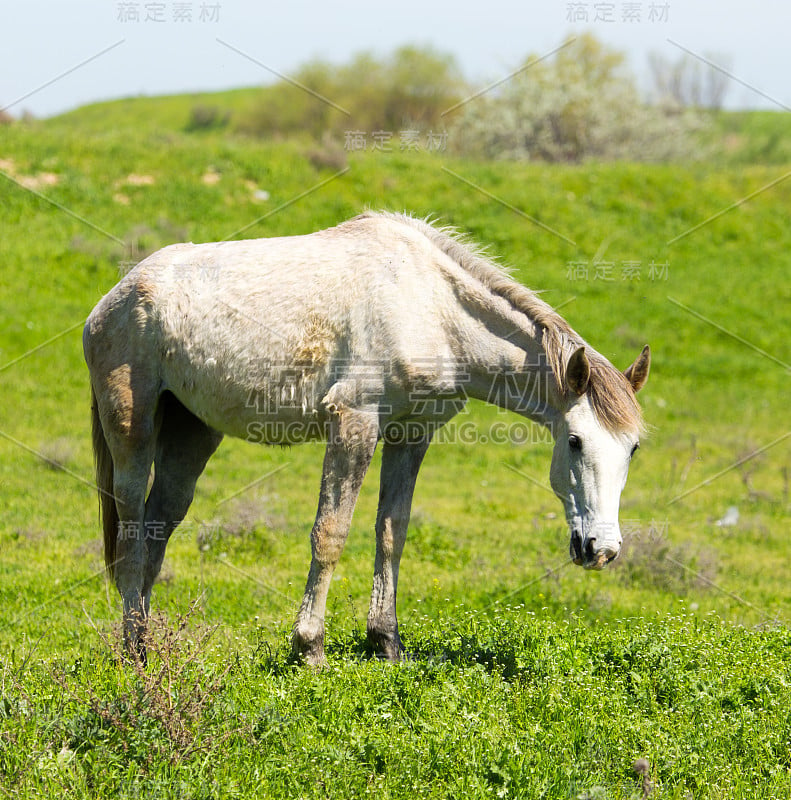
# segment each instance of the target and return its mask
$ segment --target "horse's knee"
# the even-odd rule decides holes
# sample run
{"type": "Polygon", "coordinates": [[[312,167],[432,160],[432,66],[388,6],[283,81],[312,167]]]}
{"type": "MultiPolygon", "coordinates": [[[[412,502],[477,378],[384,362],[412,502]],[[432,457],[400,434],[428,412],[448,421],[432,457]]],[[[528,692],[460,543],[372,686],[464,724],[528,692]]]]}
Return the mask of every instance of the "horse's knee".
{"type": "Polygon", "coordinates": [[[330,514],[317,519],[311,532],[311,547],[312,557],[316,566],[323,570],[333,570],[340,559],[348,534],[347,525],[334,514],[330,514]]]}

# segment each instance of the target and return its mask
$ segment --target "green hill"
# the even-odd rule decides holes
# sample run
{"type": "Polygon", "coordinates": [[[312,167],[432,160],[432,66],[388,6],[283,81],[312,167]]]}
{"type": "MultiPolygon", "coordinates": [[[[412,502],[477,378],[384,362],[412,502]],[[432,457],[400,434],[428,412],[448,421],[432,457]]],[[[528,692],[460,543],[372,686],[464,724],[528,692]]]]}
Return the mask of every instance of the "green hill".
{"type": "MultiPolygon", "coordinates": [[[[759,556],[742,559],[743,538],[717,540],[716,548],[732,549],[733,568],[762,579],[758,605],[788,597],[784,586],[764,582],[764,570],[778,554],[773,544],[784,497],[784,443],[668,509],[663,502],[782,435],[789,361],[787,256],[790,236],[782,211],[788,204],[791,186],[783,166],[695,164],[684,165],[471,163],[424,151],[347,153],[347,170],[323,168],[309,143],[259,141],[222,132],[186,134],[183,124],[195,97],[125,100],[91,107],[48,121],[2,128],[3,280],[0,356],[4,368],[3,431],[36,450],[54,441],[71,441],[75,471],[90,480],[85,411],[86,374],[81,355],[79,322],[128,267],[149,252],[174,241],[295,234],[329,226],[368,207],[405,210],[453,224],[483,243],[527,285],[544,292],[578,330],[617,364],[627,364],[646,340],[655,351],[653,378],[644,400],[653,435],[636,466],[624,499],[637,515],[672,517],[671,539],[706,543],[715,531],[709,524],[733,504],[755,511],[754,530],[768,529],[759,556]]],[[[82,485],[60,473],[48,471],[26,450],[6,439],[3,465],[14,502],[3,521],[7,534],[31,525],[30,513],[38,507],[50,523],[63,506],[54,487],[67,484],[84,539],[92,540],[94,511],[82,485]],[[55,505],[47,511],[25,489],[42,479],[55,505]]],[[[545,476],[547,448],[497,448],[478,445],[462,458],[462,445],[438,449],[438,464],[470,457],[482,465],[503,461],[545,476]]],[[[227,458],[241,460],[205,478],[203,489],[244,478],[280,461],[280,453],[229,443],[227,458]]],[[[440,492],[442,503],[455,508],[452,525],[477,526],[452,493],[440,492]]],[[[519,505],[544,504],[530,487],[515,484],[519,505]]],[[[310,521],[314,485],[307,483],[300,526],[310,521]]],[[[250,99],[247,90],[215,97],[216,105],[250,99]]],[[[298,448],[289,456],[318,468],[317,457],[298,448]]],[[[551,551],[562,554],[554,529],[546,540],[551,551]]],[[[491,501],[506,506],[513,500],[489,490],[491,501]]],[[[510,473],[497,482],[514,484],[510,473]]]]}
{"type": "MultiPolygon", "coordinates": [[[[572,725],[546,752],[529,786],[565,786],[541,796],[565,796],[603,784],[614,797],[631,797],[629,763],[659,741],[673,749],[673,692],[710,692],[700,719],[686,705],[683,718],[692,730],[674,757],[652,752],[666,796],[743,796],[752,780],[764,781],[766,798],[788,785],[788,709],[772,716],[779,677],[789,669],[786,627],[791,609],[787,537],[791,443],[788,427],[791,309],[789,273],[791,180],[787,114],[720,115],[720,155],[696,163],[664,165],[473,162],[419,148],[356,152],[309,141],[266,141],[235,134],[232,119],[256,102],[256,89],[210,95],[129,99],[94,105],[55,118],[0,127],[0,601],[0,652],[6,665],[0,720],[0,783],[23,773],[24,753],[54,747],[52,773],[45,772],[48,749],[28,772],[30,794],[79,773],[82,788],[97,780],[100,756],[112,759],[108,782],[122,774],[122,735],[96,710],[62,714],[47,732],[15,706],[24,679],[44,721],[60,703],[91,707],[84,693],[132,691],[102,661],[102,638],[120,616],[113,587],[104,588],[89,438],[87,373],[81,353],[81,321],[131,264],[169,242],[297,234],[333,225],[369,206],[432,215],[467,232],[554,306],[601,352],[625,367],[647,341],[655,354],[651,378],[642,398],[651,432],[631,470],[621,514],[629,543],[616,568],[594,575],[565,567],[567,539],[558,500],[519,473],[547,483],[549,445],[441,443],[431,449],[419,481],[398,598],[404,634],[424,665],[380,677],[378,664],[359,673],[361,707],[376,702],[375,691],[390,692],[381,713],[393,714],[402,681],[440,682],[462,714],[467,691],[484,706],[491,681],[499,703],[512,684],[527,716],[511,719],[515,739],[537,749],[553,723],[544,718],[526,740],[538,673],[565,679],[596,661],[596,692],[606,692],[605,672],[618,686],[617,704],[576,720],[580,727],[607,719],[594,742],[572,725]],[[537,624],[552,641],[578,636],[581,657],[550,666],[550,646],[532,647],[529,631],[537,624]],[[767,670],[749,677],[750,633],[720,623],[782,628],[759,635],[767,670]],[[232,113],[225,129],[187,131],[196,105],[232,113]],[[749,780],[717,795],[713,787],[738,760],[749,780]],[[46,690],[54,663],[73,669],[68,689],[46,690]],[[727,724],[743,738],[735,752],[715,730],[727,724]],[[730,695],[712,688],[710,670],[733,682],[730,695]],[[710,661],[694,649],[698,635],[713,641],[710,661]],[[72,743],[82,735],[98,742],[92,756],[72,743]],[[740,511],[736,526],[717,525],[732,505],[740,511]],[[762,752],[750,719],[775,743],[762,752]],[[651,660],[638,655],[654,645],[672,655],[651,660]],[[612,744],[613,730],[629,723],[623,746],[612,744]],[[654,615],[653,640],[644,640],[644,617],[654,615]],[[507,653],[521,661],[503,678],[507,653]],[[659,665],[673,662],[676,673],[660,676],[659,665]],[[611,642],[594,633],[605,622],[611,642]],[[445,663],[462,665],[455,679],[445,663]]],[[[280,650],[306,575],[322,448],[310,444],[284,452],[226,440],[200,481],[191,519],[173,539],[153,603],[174,617],[197,598],[199,618],[221,630],[202,663],[207,682],[230,653],[252,653],[234,691],[220,689],[210,715],[238,714],[255,734],[240,733],[234,754],[278,739],[273,771],[293,760],[307,771],[312,759],[293,727],[301,712],[260,694],[297,691],[309,709],[331,695],[332,677],[292,675],[280,650]],[[220,501],[286,462],[288,467],[229,504],[220,501]],[[216,520],[212,537],[200,540],[196,520],[216,520]]],[[[359,655],[373,556],[372,530],[377,494],[375,464],[365,485],[331,597],[329,652],[336,668],[359,655]]],[[[397,756],[355,728],[359,741],[332,739],[332,753],[315,739],[329,793],[385,786],[397,797],[397,756]],[[363,766],[335,785],[324,773],[353,752],[363,766]]],[[[415,760],[435,758],[411,796],[454,794],[460,779],[432,726],[454,725],[452,713],[418,716],[403,713],[424,729],[415,760]]],[[[519,757],[497,763],[493,739],[469,763],[470,796],[485,796],[491,786],[521,797],[542,794],[515,787],[519,757]]],[[[502,419],[494,409],[477,404],[470,413],[482,430],[502,419]]],[[[183,756],[191,782],[200,782],[198,752],[183,756]]],[[[149,775],[174,776],[172,764],[150,769],[149,775]]],[[[151,742],[170,741],[152,722],[151,742]]],[[[316,795],[318,783],[290,790],[316,795]]],[[[223,744],[203,742],[215,758],[223,744]]],[[[351,700],[341,719],[356,715],[351,700]]]]}

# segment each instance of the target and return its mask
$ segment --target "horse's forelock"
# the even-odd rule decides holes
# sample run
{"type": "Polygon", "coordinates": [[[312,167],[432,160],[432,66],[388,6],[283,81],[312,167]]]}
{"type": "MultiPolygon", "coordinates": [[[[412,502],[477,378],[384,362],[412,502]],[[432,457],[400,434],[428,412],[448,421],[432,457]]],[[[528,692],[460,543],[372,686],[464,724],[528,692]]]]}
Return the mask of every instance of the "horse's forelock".
{"type": "Polygon", "coordinates": [[[558,394],[562,397],[567,395],[566,370],[570,356],[579,347],[585,347],[590,367],[590,376],[587,392],[592,408],[599,422],[609,431],[615,433],[627,430],[644,431],[644,424],[641,410],[635,394],[626,376],[603,356],[591,348],[562,320],[560,325],[545,326],[542,341],[548,362],[556,382],[558,394]]]}

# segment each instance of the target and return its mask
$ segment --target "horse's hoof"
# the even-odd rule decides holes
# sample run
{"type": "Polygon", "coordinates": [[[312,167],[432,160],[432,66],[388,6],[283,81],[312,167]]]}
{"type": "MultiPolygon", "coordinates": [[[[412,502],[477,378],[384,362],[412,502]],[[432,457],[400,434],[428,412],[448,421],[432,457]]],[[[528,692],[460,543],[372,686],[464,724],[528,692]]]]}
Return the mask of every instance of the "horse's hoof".
{"type": "Polygon", "coordinates": [[[292,646],[291,661],[296,664],[316,669],[323,669],[327,664],[323,644],[323,636],[318,640],[311,642],[304,641],[301,637],[295,635],[292,641],[292,646]]]}

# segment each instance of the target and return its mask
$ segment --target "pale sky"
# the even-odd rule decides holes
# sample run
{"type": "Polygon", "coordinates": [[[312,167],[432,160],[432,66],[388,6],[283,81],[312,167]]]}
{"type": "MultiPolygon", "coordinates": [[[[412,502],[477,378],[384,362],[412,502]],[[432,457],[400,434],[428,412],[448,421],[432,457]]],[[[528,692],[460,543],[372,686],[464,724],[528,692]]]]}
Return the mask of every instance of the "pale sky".
{"type": "Polygon", "coordinates": [[[697,54],[722,54],[727,60],[713,57],[733,74],[726,102],[729,107],[778,109],[791,106],[791,46],[791,4],[781,1],[726,2],[711,0],[656,0],[569,2],[565,0],[486,0],[472,4],[434,0],[344,0],[340,2],[306,2],[302,0],[199,0],[120,2],[114,0],[19,0],[3,4],[3,44],[0,50],[0,106],[16,116],[27,110],[38,116],[46,116],[99,100],[143,94],[152,95],[259,85],[277,79],[267,68],[288,75],[310,58],[321,57],[340,64],[362,49],[384,54],[403,44],[428,44],[455,55],[467,79],[482,82],[499,80],[521,64],[527,53],[544,54],[559,45],[569,34],[587,30],[609,44],[626,51],[634,74],[646,76],[648,52],[658,51],[675,60],[684,48],[697,54]],[[588,22],[572,22],[577,14],[588,22]]]}

